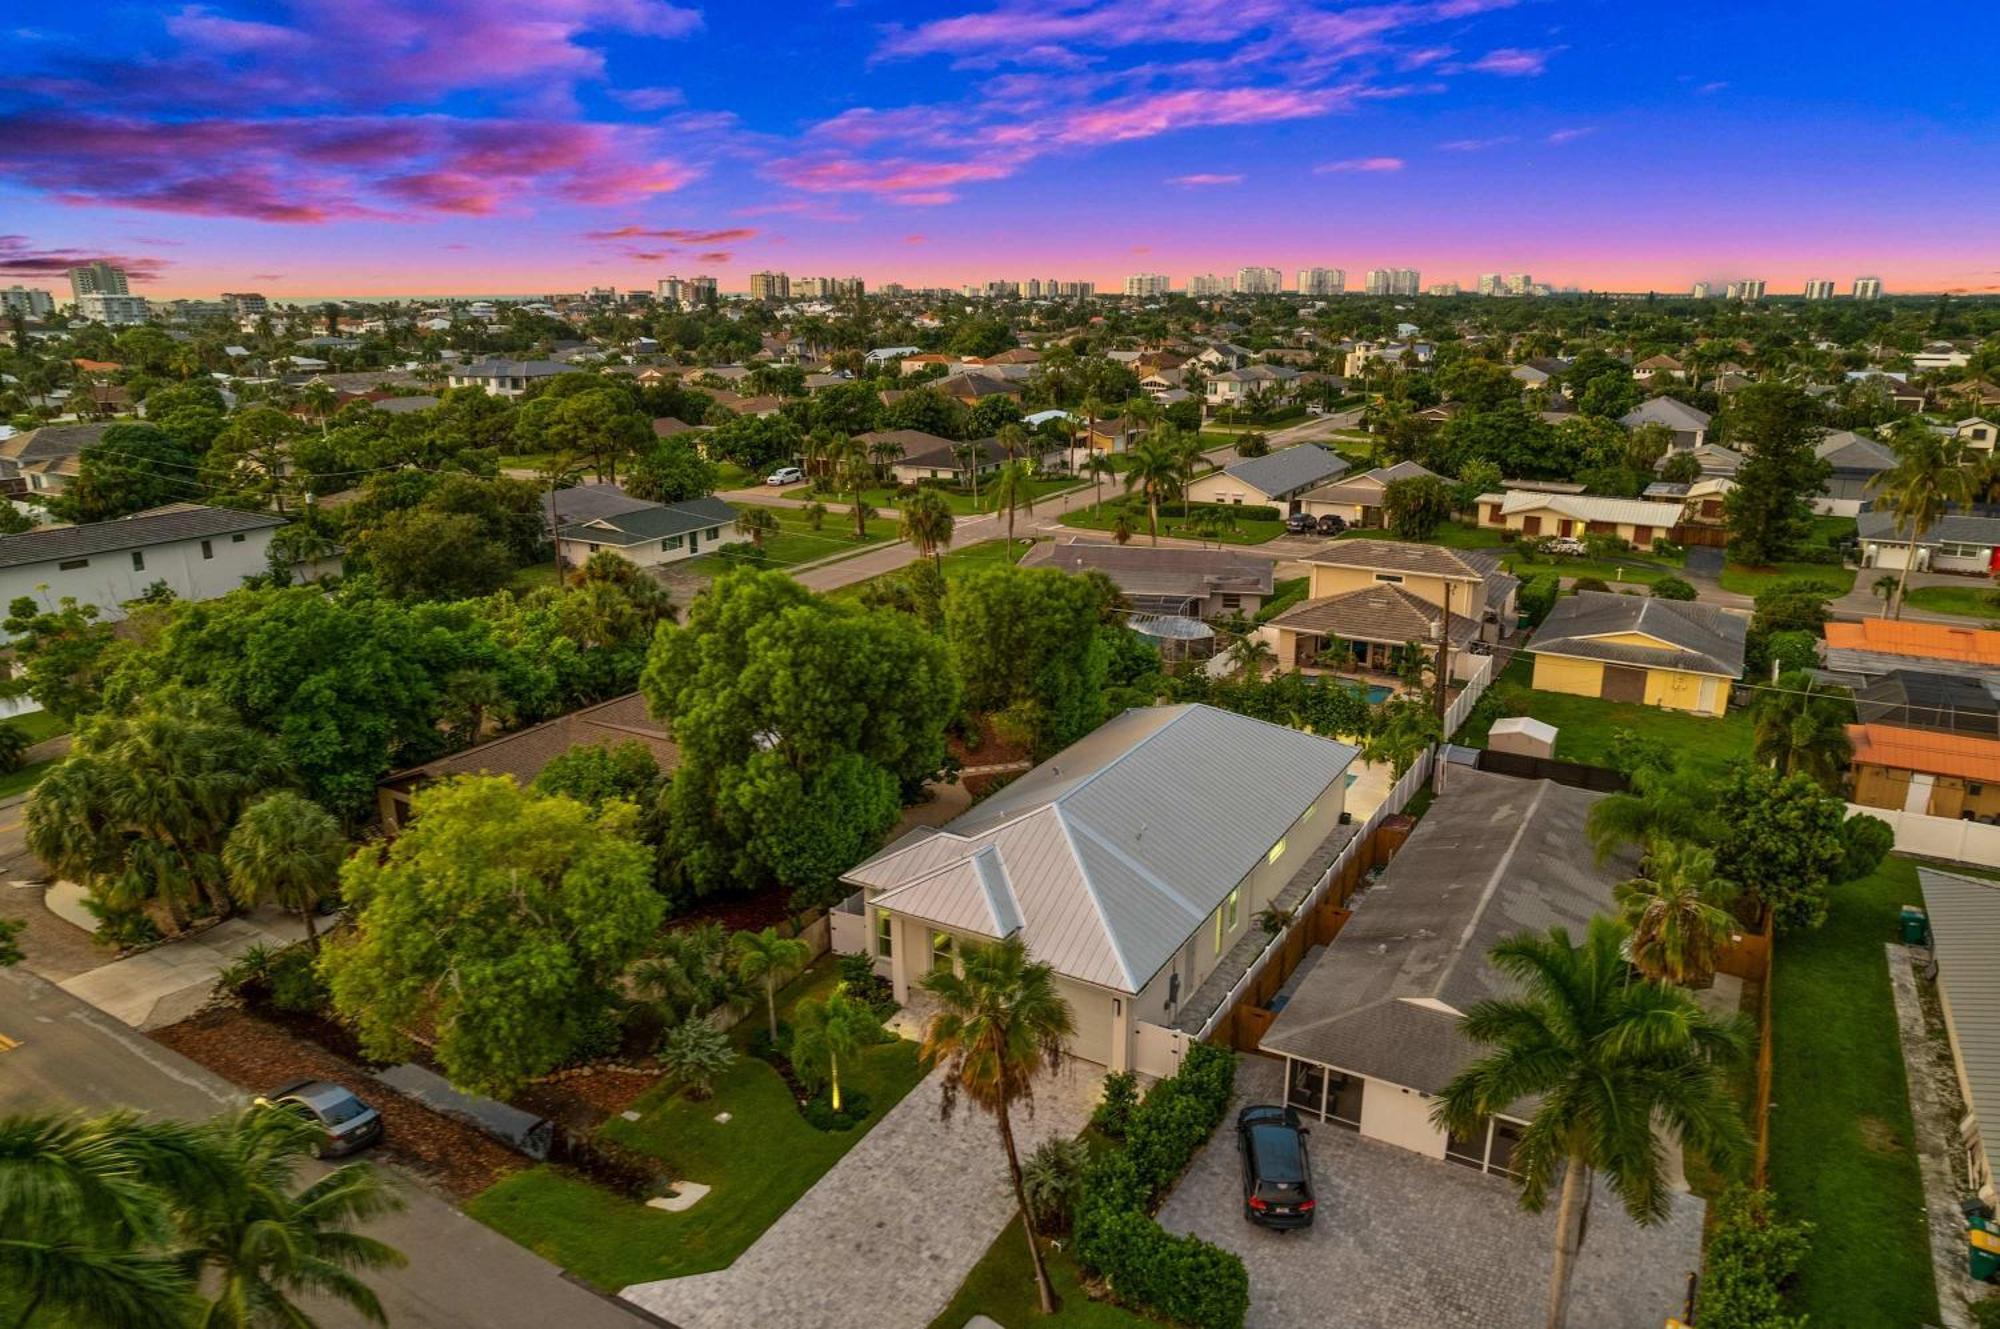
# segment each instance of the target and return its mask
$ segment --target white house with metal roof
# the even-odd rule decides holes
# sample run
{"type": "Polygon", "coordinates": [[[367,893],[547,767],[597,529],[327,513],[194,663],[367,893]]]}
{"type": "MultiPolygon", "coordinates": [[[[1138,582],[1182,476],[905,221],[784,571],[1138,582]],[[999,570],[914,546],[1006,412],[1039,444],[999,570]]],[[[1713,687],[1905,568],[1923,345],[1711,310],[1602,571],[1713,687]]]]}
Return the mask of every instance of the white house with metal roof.
{"type": "Polygon", "coordinates": [[[942,827],[915,829],[841,878],[861,893],[843,908],[866,915],[864,941],[903,1002],[924,973],[953,963],[962,943],[1020,936],[1034,958],[1050,965],[1075,1017],[1072,1054],[1118,1071],[1144,1063],[1140,1043],[1167,1035],[1206,979],[1230,961],[1238,943],[1327,841],[1353,830],[1340,824],[1353,746],[1199,704],[1130,709],[942,827]]]}
{"type": "Polygon", "coordinates": [[[1300,511],[1300,496],[1348,472],[1351,462],[1332,451],[1307,442],[1258,457],[1241,460],[1192,482],[1187,488],[1187,500],[1192,503],[1256,504],[1276,506],[1285,514],[1300,511]]]}
{"type": "Polygon", "coordinates": [[[1937,965],[1937,991],[1960,1088],[1967,1110],[1957,1129],[1972,1186],[1989,1207],[2000,1203],[2000,1176],[1994,1167],[2000,1141],[2000,962],[2000,884],[1929,868],[1919,868],[1918,876],[1929,918],[1933,952],[1937,965]]]}

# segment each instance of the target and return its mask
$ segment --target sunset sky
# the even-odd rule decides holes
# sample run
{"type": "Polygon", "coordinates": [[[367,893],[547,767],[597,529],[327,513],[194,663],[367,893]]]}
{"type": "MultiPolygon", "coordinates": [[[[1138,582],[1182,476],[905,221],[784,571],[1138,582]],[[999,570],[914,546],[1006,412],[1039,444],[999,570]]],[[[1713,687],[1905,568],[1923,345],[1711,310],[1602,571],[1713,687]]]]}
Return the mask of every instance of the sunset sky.
{"type": "Polygon", "coordinates": [[[1417,266],[1426,284],[1515,270],[1562,287],[1667,290],[1750,275],[1792,293],[1807,279],[1881,275],[1890,290],[2000,290],[2000,129],[1989,53],[2000,48],[2000,5],[1965,1],[1906,15],[1846,0],[1701,0],[1655,8],[1593,0],[1435,0],[1363,5],[1255,0],[1097,0],[674,4],[651,0],[298,0],[276,3],[61,5],[32,0],[6,6],[0,101],[0,281],[66,290],[64,268],[101,255],[127,264],[144,294],[166,297],[253,289],[280,296],[556,292],[709,271],[735,291],[759,268],[926,285],[1036,276],[1117,284],[1129,271],[1228,272],[1247,264],[1299,267],[1417,266]]]}

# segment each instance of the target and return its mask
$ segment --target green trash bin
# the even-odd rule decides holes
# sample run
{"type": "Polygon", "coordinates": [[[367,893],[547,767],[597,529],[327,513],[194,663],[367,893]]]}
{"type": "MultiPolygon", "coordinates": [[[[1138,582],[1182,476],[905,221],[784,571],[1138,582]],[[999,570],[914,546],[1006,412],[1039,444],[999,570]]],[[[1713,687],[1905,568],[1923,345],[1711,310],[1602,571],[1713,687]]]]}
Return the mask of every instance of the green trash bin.
{"type": "Polygon", "coordinates": [[[1904,906],[1901,911],[1900,918],[1901,939],[1905,944],[1921,945],[1926,943],[1928,936],[1928,921],[1926,912],[1921,908],[1913,906],[1904,906]]]}
{"type": "Polygon", "coordinates": [[[1983,1282],[1995,1279],[2000,1273],[2000,1236],[1982,1229],[1968,1230],[1969,1254],[1969,1272],[1974,1281],[1983,1282]]]}

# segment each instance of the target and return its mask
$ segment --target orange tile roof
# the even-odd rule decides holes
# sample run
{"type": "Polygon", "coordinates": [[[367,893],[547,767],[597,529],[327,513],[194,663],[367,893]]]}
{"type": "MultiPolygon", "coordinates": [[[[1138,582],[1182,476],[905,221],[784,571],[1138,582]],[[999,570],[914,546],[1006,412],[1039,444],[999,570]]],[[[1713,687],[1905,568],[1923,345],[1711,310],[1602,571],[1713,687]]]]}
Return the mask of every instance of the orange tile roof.
{"type": "Polygon", "coordinates": [[[2000,668],[2000,630],[1960,628],[1949,625],[1870,618],[1857,622],[1828,622],[1823,629],[1828,647],[1988,665],[2000,668]]]}
{"type": "Polygon", "coordinates": [[[1847,726],[1847,733],[1854,746],[1854,763],[1932,774],[1959,777],[1974,781],[2000,783],[2000,740],[1972,736],[1906,729],[1882,724],[1857,724],[1847,726]]]}

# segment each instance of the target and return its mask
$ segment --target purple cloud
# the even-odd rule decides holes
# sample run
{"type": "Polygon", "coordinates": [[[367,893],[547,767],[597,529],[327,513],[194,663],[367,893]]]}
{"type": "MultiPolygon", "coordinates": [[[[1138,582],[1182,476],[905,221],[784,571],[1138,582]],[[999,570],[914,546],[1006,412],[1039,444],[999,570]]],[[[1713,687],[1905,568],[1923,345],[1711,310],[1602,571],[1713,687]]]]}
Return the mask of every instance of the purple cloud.
{"type": "Polygon", "coordinates": [[[1469,70],[1509,77],[1535,77],[1544,73],[1549,59],[1566,47],[1555,47],[1544,49],[1500,48],[1465,66],[1469,70]]]}
{"type": "Polygon", "coordinates": [[[123,269],[131,280],[142,282],[157,279],[165,268],[172,266],[172,261],[153,257],[110,254],[99,251],[76,249],[41,249],[33,247],[27,237],[19,235],[0,235],[0,276],[21,280],[43,280],[64,278],[70,268],[101,261],[123,269]]]}
{"type": "Polygon", "coordinates": [[[1315,174],[1342,173],[1350,172],[1379,173],[1402,171],[1405,164],[1402,159],[1391,156],[1375,156],[1323,163],[1313,168],[1315,174]]]}
{"type": "Polygon", "coordinates": [[[1196,173],[1169,178],[1166,183],[1183,187],[1227,186],[1241,183],[1245,177],[1240,174],[1196,173]]]}
{"type": "Polygon", "coordinates": [[[1552,145],[1562,145],[1590,135],[1596,132],[1596,128],[1592,126],[1584,126],[1559,129],[1549,134],[1545,140],[1552,145]]]}

